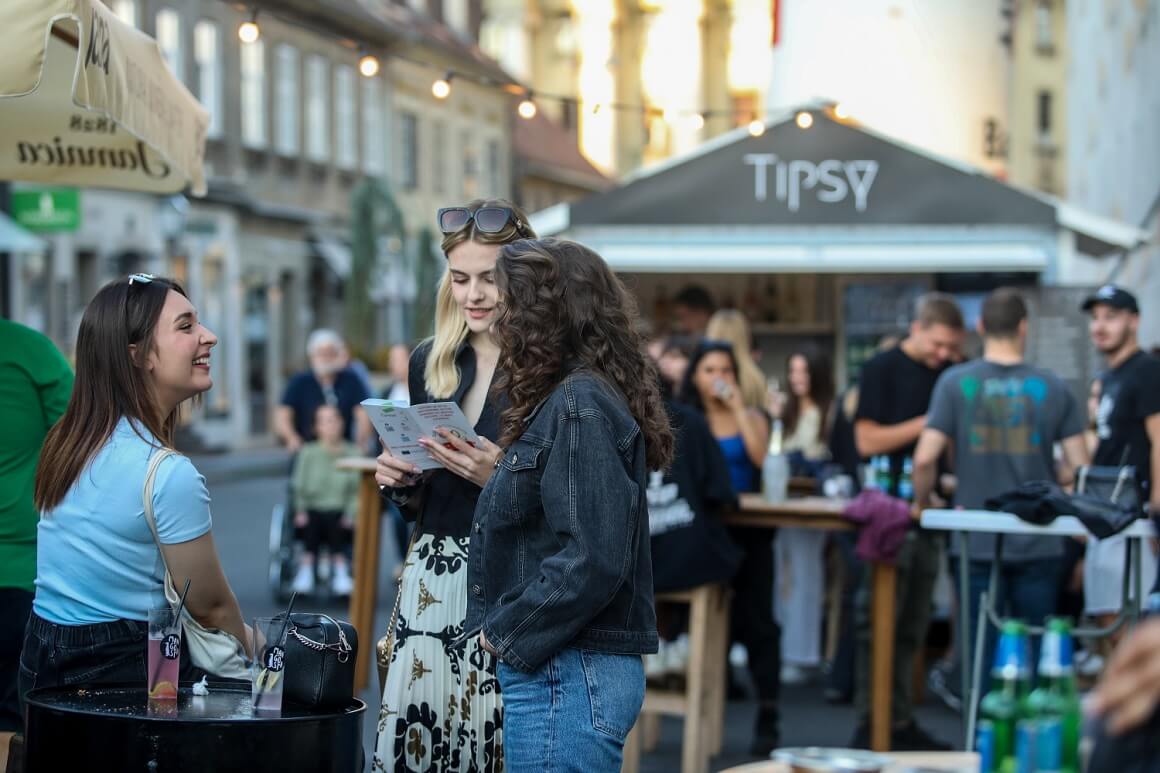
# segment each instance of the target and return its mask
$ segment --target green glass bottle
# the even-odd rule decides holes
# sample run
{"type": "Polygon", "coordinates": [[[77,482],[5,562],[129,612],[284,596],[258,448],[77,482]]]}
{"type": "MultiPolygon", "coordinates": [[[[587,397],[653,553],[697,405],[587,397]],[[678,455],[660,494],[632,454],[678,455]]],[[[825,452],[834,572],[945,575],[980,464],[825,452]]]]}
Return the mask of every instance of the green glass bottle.
{"type": "Polygon", "coordinates": [[[990,769],[982,773],[1016,773],[1016,727],[1026,714],[1026,701],[1030,688],[1031,670],[1029,645],[1026,626],[1022,622],[1012,620],[1003,623],[992,670],[992,687],[980,702],[980,727],[987,729],[986,743],[990,751],[990,769]]]}
{"type": "Polygon", "coordinates": [[[1041,648],[1036,689],[1029,695],[1027,705],[1029,718],[1034,724],[1035,749],[1033,756],[1036,770],[1042,773],[1079,773],[1079,746],[1081,722],[1081,709],[1076,687],[1073,663],[1073,644],[1070,621],[1056,618],[1048,621],[1041,648]]]}

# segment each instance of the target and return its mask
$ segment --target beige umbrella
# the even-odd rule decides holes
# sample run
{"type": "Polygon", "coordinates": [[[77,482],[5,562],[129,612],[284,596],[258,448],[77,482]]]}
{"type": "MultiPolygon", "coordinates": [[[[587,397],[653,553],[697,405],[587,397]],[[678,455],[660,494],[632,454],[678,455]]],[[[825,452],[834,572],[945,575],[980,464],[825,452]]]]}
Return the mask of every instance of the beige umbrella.
{"type": "Polygon", "coordinates": [[[204,195],[203,157],[209,115],[168,68],[155,41],[119,20],[100,0],[1,0],[0,25],[5,46],[0,59],[0,179],[173,193],[190,185],[195,195],[204,195]]]}

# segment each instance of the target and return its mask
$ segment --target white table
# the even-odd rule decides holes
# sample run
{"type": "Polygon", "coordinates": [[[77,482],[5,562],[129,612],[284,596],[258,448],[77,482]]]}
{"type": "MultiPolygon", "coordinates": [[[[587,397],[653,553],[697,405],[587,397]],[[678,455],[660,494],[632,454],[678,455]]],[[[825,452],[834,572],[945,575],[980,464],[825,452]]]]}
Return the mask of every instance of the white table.
{"type": "MultiPolygon", "coordinates": [[[[932,509],[922,512],[921,525],[929,529],[957,532],[965,546],[968,532],[980,532],[1001,535],[1009,534],[1068,537],[1093,536],[1078,518],[1073,516],[1059,516],[1047,525],[1032,524],[1011,513],[961,509],[947,510],[932,509]]],[[[994,617],[989,607],[998,584],[998,566],[1001,556],[1002,538],[996,542],[990,589],[980,604],[973,669],[967,661],[969,649],[969,626],[965,624],[965,611],[969,609],[969,560],[959,560],[959,644],[963,682],[962,686],[963,706],[966,713],[966,750],[973,750],[984,637],[988,617],[994,617]]],[[[1110,630],[1117,629],[1125,617],[1139,617],[1142,600],[1142,569],[1140,560],[1145,540],[1157,536],[1152,523],[1149,519],[1140,519],[1117,535],[1129,538],[1130,564],[1134,569],[1134,598],[1130,598],[1126,577],[1121,614],[1110,630]]]]}

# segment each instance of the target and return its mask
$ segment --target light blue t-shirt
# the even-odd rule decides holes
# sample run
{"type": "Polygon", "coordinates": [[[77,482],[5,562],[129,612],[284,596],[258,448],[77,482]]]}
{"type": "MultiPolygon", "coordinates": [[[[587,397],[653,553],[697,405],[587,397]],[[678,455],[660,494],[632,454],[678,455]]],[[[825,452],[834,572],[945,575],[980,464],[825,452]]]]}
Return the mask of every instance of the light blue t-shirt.
{"type": "MultiPolygon", "coordinates": [[[[69,626],[107,622],[119,619],[146,620],[149,610],[164,604],[162,586],[164,571],[160,555],[145,518],[142,495],[149,459],[160,443],[148,444],[123,417],[112,434],[57,507],[41,514],[39,525],[36,587],[34,613],[50,622],[69,626]]],[[[154,482],[152,506],[162,544],[178,544],[198,538],[212,529],[206,482],[187,457],[175,455],[162,461],[154,482]]],[[[153,436],[141,426],[143,436],[153,436]]]]}

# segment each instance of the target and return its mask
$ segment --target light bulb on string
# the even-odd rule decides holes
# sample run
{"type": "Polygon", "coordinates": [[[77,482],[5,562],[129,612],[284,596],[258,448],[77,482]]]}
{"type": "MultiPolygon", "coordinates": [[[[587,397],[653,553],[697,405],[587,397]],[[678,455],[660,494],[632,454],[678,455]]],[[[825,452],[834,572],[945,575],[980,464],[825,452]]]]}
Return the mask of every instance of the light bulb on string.
{"type": "Polygon", "coordinates": [[[524,98],[519,104],[517,109],[518,115],[528,121],[537,115],[537,106],[533,100],[531,92],[528,92],[524,98]]]}
{"type": "Polygon", "coordinates": [[[758,119],[755,119],[749,123],[748,128],[749,134],[754,137],[761,137],[765,132],[766,128],[764,122],[758,119]]]}
{"type": "Polygon", "coordinates": [[[686,119],[689,127],[694,130],[699,130],[704,128],[705,124],[705,118],[703,114],[699,113],[694,113],[686,119]]]}
{"type": "Polygon", "coordinates": [[[445,76],[434,81],[431,88],[432,95],[437,99],[442,100],[446,99],[451,94],[451,82],[453,78],[453,74],[448,72],[445,76]]]}
{"type": "Polygon", "coordinates": [[[796,115],[795,122],[798,127],[803,130],[811,128],[814,122],[814,119],[812,114],[806,111],[802,111],[796,115]]]}
{"type": "Polygon", "coordinates": [[[257,41],[260,36],[260,29],[257,20],[257,12],[255,11],[249,20],[239,25],[238,30],[238,38],[242,43],[249,44],[257,41]]]}
{"type": "Polygon", "coordinates": [[[358,66],[360,73],[367,78],[373,78],[380,72],[380,63],[377,57],[370,54],[366,54],[360,58],[358,66]]]}
{"type": "Polygon", "coordinates": [[[850,114],[848,108],[842,103],[836,103],[833,108],[833,115],[840,120],[845,120],[849,118],[850,114]]]}

